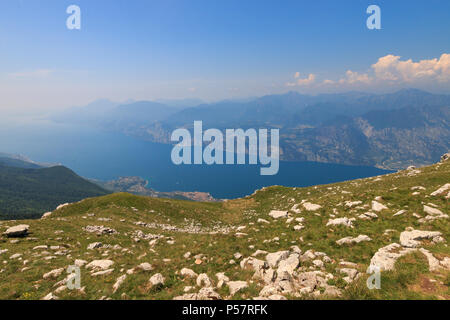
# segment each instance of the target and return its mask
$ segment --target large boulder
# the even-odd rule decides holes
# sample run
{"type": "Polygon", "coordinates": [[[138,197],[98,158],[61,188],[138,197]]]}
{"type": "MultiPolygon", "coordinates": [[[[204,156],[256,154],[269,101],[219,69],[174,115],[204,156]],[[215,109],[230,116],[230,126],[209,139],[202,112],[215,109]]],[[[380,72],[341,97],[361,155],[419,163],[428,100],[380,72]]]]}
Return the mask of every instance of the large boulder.
{"type": "Polygon", "coordinates": [[[412,248],[404,248],[397,243],[393,243],[381,248],[375,253],[370,262],[369,270],[374,270],[378,267],[380,271],[385,271],[394,270],[394,266],[396,261],[401,257],[416,250],[412,248]]]}
{"type": "Polygon", "coordinates": [[[278,267],[279,262],[289,257],[289,251],[278,251],[280,252],[270,253],[266,255],[266,260],[270,267],[274,268],[278,267]]]}
{"type": "Polygon", "coordinates": [[[8,228],[4,233],[7,237],[23,237],[27,235],[28,235],[29,225],[28,225],[23,224],[8,228]]]}
{"type": "Polygon", "coordinates": [[[430,240],[436,243],[439,242],[443,242],[442,233],[437,231],[428,231],[414,230],[409,231],[405,231],[400,234],[400,243],[403,247],[412,248],[416,248],[420,246],[422,240],[430,240]]]}

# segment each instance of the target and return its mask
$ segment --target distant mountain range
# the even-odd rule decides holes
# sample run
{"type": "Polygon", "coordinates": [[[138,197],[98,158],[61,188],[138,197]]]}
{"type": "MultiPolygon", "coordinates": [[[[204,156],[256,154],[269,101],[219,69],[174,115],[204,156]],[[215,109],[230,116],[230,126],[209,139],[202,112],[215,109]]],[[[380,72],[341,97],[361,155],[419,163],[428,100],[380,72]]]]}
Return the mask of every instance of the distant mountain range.
{"type": "Polygon", "coordinates": [[[43,213],[54,210],[59,204],[76,202],[85,198],[99,196],[109,194],[110,192],[82,178],[69,169],[63,166],[43,167],[35,163],[21,159],[13,158],[0,154],[0,220],[19,219],[28,219],[41,217],[43,213]]]}
{"type": "Polygon", "coordinates": [[[197,106],[170,106],[156,102],[142,101],[125,105],[105,107],[105,103],[95,106],[73,109],[52,118],[57,121],[69,122],[80,121],[110,130],[119,131],[146,140],[170,144],[170,135],[174,129],[182,127],[192,129],[194,120],[202,120],[204,129],[211,128],[225,129],[230,128],[280,128],[281,160],[298,161],[313,161],[333,163],[375,166],[388,169],[400,169],[412,164],[421,165],[433,163],[438,160],[440,155],[450,149],[450,95],[434,94],[414,89],[405,89],[391,94],[375,94],[356,92],[336,94],[305,95],[295,92],[278,95],[271,95],[243,101],[226,101],[210,104],[201,104],[197,106]]]}

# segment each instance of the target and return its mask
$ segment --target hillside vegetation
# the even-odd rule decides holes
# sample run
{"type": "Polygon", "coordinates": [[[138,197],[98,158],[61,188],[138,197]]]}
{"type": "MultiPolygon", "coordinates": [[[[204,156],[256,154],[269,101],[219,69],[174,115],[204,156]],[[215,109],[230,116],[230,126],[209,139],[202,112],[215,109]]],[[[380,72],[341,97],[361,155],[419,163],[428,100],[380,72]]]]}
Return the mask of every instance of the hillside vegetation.
{"type": "Polygon", "coordinates": [[[85,198],[99,196],[108,194],[109,192],[94,184],[80,177],[68,168],[60,166],[45,168],[35,168],[33,164],[13,159],[9,159],[3,163],[7,163],[14,166],[5,166],[0,160],[0,220],[32,218],[38,218],[45,212],[55,209],[59,204],[78,201],[85,198]]]}
{"type": "Polygon", "coordinates": [[[122,193],[87,199],[61,208],[42,220],[5,221],[0,224],[0,232],[22,223],[30,234],[20,238],[3,237],[0,243],[0,299],[284,299],[450,299],[450,258],[449,235],[450,160],[418,169],[413,168],[388,175],[333,184],[303,188],[269,187],[258,191],[246,198],[214,203],[206,203],[138,196],[122,193]],[[368,266],[381,267],[380,289],[370,289],[366,286],[368,266]],[[80,266],[81,284],[79,289],[68,289],[65,284],[71,277],[66,271],[69,265],[80,266]]]}

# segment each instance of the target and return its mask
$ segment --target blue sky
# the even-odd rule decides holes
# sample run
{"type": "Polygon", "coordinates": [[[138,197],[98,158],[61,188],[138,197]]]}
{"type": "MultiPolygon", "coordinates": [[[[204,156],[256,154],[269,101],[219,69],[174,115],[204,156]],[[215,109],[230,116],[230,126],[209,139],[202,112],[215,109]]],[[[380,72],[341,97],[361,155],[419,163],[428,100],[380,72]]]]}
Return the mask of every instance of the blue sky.
{"type": "Polygon", "coordinates": [[[318,0],[314,1],[194,0],[108,0],[9,0],[0,2],[0,108],[4,110],[20,108],[48,109],[84,104],[99,98],[107,98],[120,101],[132,99],[189,98],[196,97],[208,100],[265,95],[293,90],[306,93],[333,92],[356,90],[380,92],[405,87],[417,87],[433,91],[450,93],[450,31],[450,1],[408,1],[318,0]],[[67,30],[66,25],[66,8],[73,3],[81,8],[81,30],[67,30]],[[368,30],[366,9],[371,3],[381,7],[381,30],[368,30]]]}

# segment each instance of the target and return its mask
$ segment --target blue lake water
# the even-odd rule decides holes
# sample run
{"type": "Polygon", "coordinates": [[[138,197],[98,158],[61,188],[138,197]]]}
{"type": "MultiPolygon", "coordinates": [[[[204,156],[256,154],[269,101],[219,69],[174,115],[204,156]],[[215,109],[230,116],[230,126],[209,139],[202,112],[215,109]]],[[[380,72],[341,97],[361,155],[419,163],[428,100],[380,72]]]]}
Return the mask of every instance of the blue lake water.
{"type": "Polygon", "coordinates": [[[175,165],[170,161],[172,146],[142,141],[121,134],[46,122],[34,123],[19,125],[1,125],[0,130],[0,152],[15,153],[24,155],[35,161],[41,162],[60,163],[70,168],[83,177],[105,180],[110,180],[122,176],[139,176],[150,181],[149,187],[161,191],[199,191],[210,192],[215,198],[235,198],[251,194],[254,190],[271,185],[297,186],[298,187],[329,183],[379,175],[389,172],[377,168],[362,166],[350,166],[309,162],[280,162],[279,174],[272,176],[260,176],[260,165],[175,165]]]}

